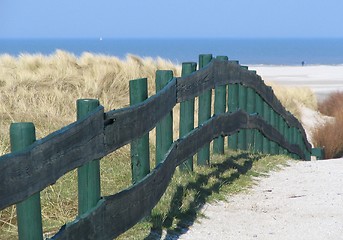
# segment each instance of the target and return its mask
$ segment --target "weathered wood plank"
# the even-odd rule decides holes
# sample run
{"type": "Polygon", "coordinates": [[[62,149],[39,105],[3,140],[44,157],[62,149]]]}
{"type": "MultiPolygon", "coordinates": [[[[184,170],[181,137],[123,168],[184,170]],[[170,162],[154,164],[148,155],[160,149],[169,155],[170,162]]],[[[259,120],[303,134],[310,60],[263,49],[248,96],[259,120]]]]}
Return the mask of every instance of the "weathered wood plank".
{"type": "Polygon", "coordinates": [[[213,61],[206,66],[199,70],[191,74],[184,77],[178,78],[177,79],[177,102],[182,102],[188,100],[194,99],[194,97],[199,96],[199,95],[207,90],[213,89],[215,85],[213,75],[213,61]]]}
{"type": "Polygon", "coordinates": [[[118,236],[130,228],[147,215],[158,202],[165,191],[175,171],[176,167],[193,155],[204,145],[220,135],[225,136],[233,133],[242,128],[252,128],[259,129],[265,136],[278,143],[290,151],[300,155],[304,157],[299,147],[295,145],[290,145],[279,132],[261,118],[257,116],[251,116],[241,110],[236,112],[217,115],[174,143],[165,157],[165,160],[158,165],[154,170],[141,181],[135,185],[114,195],[103,198],[92,211],[80,217],[73,222],[64,226],[52,239],[66,239],[70,240],[77,239],[112,239],[118,236]]]}
{"type": "Polygon", "coordinates": [[[262,134],[270,140],[277,143],[291,152],[297,154],[304,160],[305,156],[300,147],[294,144],[290,144],[278,130],[268,123],[258,115],[248,115],[245,111],[240,110],[233,113],[227,113],[218,115],[213,117],[202,125],[197,128],[181,139],[178,148],[178,160],[177,165],[181,164],[184,158],[192,156],[197,152],[195,151],[214,139],[219,136],[227,136],[235,133],[241,129],[256,129],[260,130],[262,134]]]}
{"type": "Polygon", "coordinates": [[[134,106],[122,109],[112,111],[105,113],[105,135],[106,153],[109,153],[113,151],[148,132],[155,127],[157,123],[171,111],[176,104],[176,79],[173,79],[157,94],[149,98],[143,102],[134,106]]]}
{"type": "Polygon", "coordinates": [[[103,130],[104,122],[103,118],[104,114],[104,110],[101,105],[91,115],[84,119],[73,123],[53,133],[42,139],[37,141],[27,149],[19,153],[9,154],[0,157],[0,195],[0,210],[25,199],[35,193],[56,182],[56,180],[68,172],[82,165],[87,162],[104,156],[104,143],[103,130]]]}

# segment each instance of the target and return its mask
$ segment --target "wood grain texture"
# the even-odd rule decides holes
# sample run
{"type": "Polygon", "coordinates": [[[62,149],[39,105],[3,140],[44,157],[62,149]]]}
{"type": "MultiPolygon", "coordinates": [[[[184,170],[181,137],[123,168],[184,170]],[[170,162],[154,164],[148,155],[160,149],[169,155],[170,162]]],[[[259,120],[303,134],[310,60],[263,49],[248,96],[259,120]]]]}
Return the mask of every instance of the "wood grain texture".
{"type": "Polygon", "coordinates": [[[75,221],[64,226],[61,229],[52,239],[66,239],[70,240],[77,239],[112,239],[118,236],[133,226],[150,212],[160,199],[165,191],[175,171],[176,167],[193,155],[202,147],[220,135],[224,136],[232,134],[243,128],[258,129],[269,139],[276,142],[293,153],[299,154],[304,159],[304,155],[298,146],[289,144],[279,132],[257,115],[252,116],[241,110],[236,112],[222,114],[215,116],[174,143],[166,155],[164,160],[148,175],[143,180],[129,188],[111,196],[105,197],[99,201],[96,207],[90,212],[83,215],[75,221]]]}
{"type": "Polygon", "coordinates": [[[68,172],[80,166],[89,161],[103,157],[104,153],[103,126],[104,109],[101,105],[88,117],[73,123],[59,130],[36,142],[24,151],[12,154],[8,154],[0,157],[0,195],[0,210],[25,199],[35,193],[56,182],[56,180],[68,172]]]}
{"type": "Polygon", "coordinates": [[[157,94],[149,98],[143,102],[134,106],[127,108],[112,111],[105,113],[105,137],[106,153],[109,153],[123,146],[131,141],[140,137],[155,127],[158,122],[164,118],[167,114],[171,112],[176,103],[176,79],[173,79],[157,94]]]}

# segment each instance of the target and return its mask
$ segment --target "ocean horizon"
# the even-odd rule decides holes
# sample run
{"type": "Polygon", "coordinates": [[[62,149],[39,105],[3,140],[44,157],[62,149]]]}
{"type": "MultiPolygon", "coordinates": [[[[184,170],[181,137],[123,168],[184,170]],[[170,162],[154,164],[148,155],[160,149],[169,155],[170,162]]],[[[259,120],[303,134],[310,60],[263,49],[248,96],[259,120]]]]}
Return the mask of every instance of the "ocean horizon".
{"type": "Polygon", "coordinates": [[[98,39],[94,38],[82,39],[0,39],[0,54],[7,54],[18,56],[21,54],[39,54],[48,55],[52,54],[57,50],[67,51],[79,56],[85,52],[89,52],[95,54],[100,54],[124,58],[128,53],[142,57],[162,58],[167,59],[177,64],[190,61],[197,62],[199,54],[211,53],[215,56],[223,55],[228,56],[230,60],[239,60],[240,64],[253,65],[300,65],[303,63],[307,65],[339,65],[343,64],[343,39],[209,39],[172,39],[168,38],[164,39],[110,39],[99,37],[98,39]]]}

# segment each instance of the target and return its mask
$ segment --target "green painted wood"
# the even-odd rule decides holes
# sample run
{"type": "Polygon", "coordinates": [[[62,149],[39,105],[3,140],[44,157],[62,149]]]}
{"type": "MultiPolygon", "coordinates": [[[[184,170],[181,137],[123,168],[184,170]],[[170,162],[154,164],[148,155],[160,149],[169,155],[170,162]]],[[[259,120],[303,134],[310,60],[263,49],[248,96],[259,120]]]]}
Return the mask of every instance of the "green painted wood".
{"type": "MultiPolygon", "coordinates": [[[[170,113],[165,116],[156,126],[156,165],[157,165],[163,160],[165,155],[168,151],[170,147],[173,142],[173,114],[171,110],[170,113]]],[[[170,82],[173,77],[173,71],[169,70],[157,70],[156,73],[156,77],[155,81],[156,87],[156,94],[160,91],[170,82]]],[[[163,104],[162,106],[159,107],[163,107],[163,104]]],[[[162,104],[164,103],[159,103],[162,104]]]]}
{"type": "MultiPolygon", "coordinates": [[[[270,109],[269,105],[265,102],[263,102],[263,118],[266,122],[270,124],[270,109]]],[[[268,140],[264,135],[263,140],[263,153],[268,154],[272,153],[271,152],[271,144],[270,140],[268,140]]]]}
{"type": "MultiPolygon", "coordinates": [[[[254,144],[255,144],[254,148],[255,152],[262,153],[263,151],[263,136],[260,131],[256,130],[255,129],[254,144]]],[[[260,95],[259,94],[255,94],[255,109],[257,114],[263,118],[263,101],[260,95]]]]}
{"type": "MultiPolygon", "coordinates": [[[[283,117],[279,115],[279,130],[281,134],[282,132],[282,136],[283,135],[285,139],[287,139],[287,135],[285,131],[286,130],[285,127],[285,122],[283,118],[281,118],[283,117]]],[[[281,146],[279,146],[279,153],[282,154],[287,154],[287,153],[283,147],[281,146]]]]}
{"type": "MultiPolygon", "coordinates": [[[[276,115],[275,111],[271,108],[269,108],[270,114],[270,124],[275,128],[276,128],[276,124],[275,119],[276,121],[276,115]]],[[[273,140],[270,144],[270,153],[272,154],[276,154],[278,153],[277,149],[277,145],[273,140]]]]}
{"type": "MultiPolygon", "coordinates": [[[[238,107],[239,108],[238,104],[239,98],[238,93],[239,85],[237,84],[228,84],[228,112],[232,113],[233,112],[237,111],[238,107]]],[[[228,147],[233,150],[237,150],[238,148],[238,134],[236,133],[234,133],[228,136],[228,147]]]]}
{"type": "MultiPolygon", "coordinates": [[[[146,134],[139,138],[132,141],[130,145],[131,165],[132,183],[135,184],[144,178],[150,171],[150,164],[149,141],[149,133],[146,134]]],[[[148,85],[147,78],[142,78],[129,81],[130,106],[133,106],[142,102],[148,98],[148,85]]]]}
{"type": "Polygon", "coordinates": [[[228,61],[229,60],[227,56],[217,56],[216,59],[222,61],[228,61]]]}
{"type": "MultiPolygon", "coordinates": [[[[285,131],[284,129],[286,139],[289,143],[291,142],[291,138],[290,134],[291,134],[290,128],[286,121],[284,119],[284,123],[285,131]]],[[[286,155],[290,155],[289,151],[286,149],[285,148],[285,153],[286,155]]]]}
{"type": "MultiPolygon", "coordinates": [[[[276,113],[274,114],[275,120],[274,119],[275,123],[274,128],[282,134],[282,132],[280,132],[279,123],[280,125],[279,120],[280,122],[279,114],[274,111],[276,113]]],[[[280,152],[280,146],[277,144],[276,143],[275,150],[275,154],[279,154],[280,152]]]]}
{"type": "MultiPolygon", "coordinates": [[[[220,86],[216,86],[215,91],[214,114],[217,115],[223,113],[226,111],[226,85],[222,85],[220,86]]],[[[224,154],[224,137],[222,136],[217,137],[219,138],[214,139],[213,144],[213,153],[218,154],[224,154]]],[[[216,59],[223,61],[228,61],[228,57],[226,56],[217,56],[216,59]]]]}
{"type": "MultiPolygon", "coordinates": [[[[40,193],[38,192],[21,202],[16,205],[17,216],[18,236],[20,240],[23,239],[35,240],[36,239],[43,239],[42,224],[41,212],[40,193]]],[[[18,152],[33,144],[36,140],[35,132],[35,128],[33,123],[26,122],[24,123],[12,123],[10,127],[10,137],[11,149],[12,153],[18,152]]]]}
{"type": "MultiPolygon", "coordinates": [[[[299,132],[297,127],[295,127],[293,128],[294,134],[294,143],[299,146],[299,147],[301,150],[300,145],[300,139],[299,132]]],[[[298,158],[299,160],[299,156],[295,156],[297,160],[298,158]]]]}
{"type": "MultiPolygon", "coordinates": [[[[256,104],[256,99],[255,95],[257,94],[255,92],[251,87],[247,88],[247,106],[246,111],[250,114],[252,114],[256,112],[256,107],[255,102],[256,104]]],[[[254,144],[255,137],[255,130],[249,129],[246,130],[246,146],[247,150],[252,151],[254,151],[255,142],[254,144]]]]}
{"type": "MultiPolygon", "coordinates": [[[[198,126],[199,125],[200,126],[211,117],[211,106],[212,90],[207,90],[199,96],[198,126]]],[[[209,165],[210,159],[210,143],[208,143],[198,152],[197,159],[197,164],[201,166],[209,165]]],[[[199,69],[203,68],[211,62],[212,58],[212,54],[202,54],[200,55],[199,56],[199,69]]]]}
{"type": "MultiPolygon", "coordinates": [[[[183,137],[194,129],[194,99],[190,99],[180,103],[180,126],[179,137],[181,138],[183,137]]],[[[196,71],[197,66],[197,62],[184,62],[186,63],[182,63],[182,69],[181,76],[184,77],[196,71]]],[[[192,156],[179,166],[180,170],[183,171],[187,170],[188,171],[193,171],[193,156],[192,156]]]]}
{"type": "MultiPolygon", "coordinates": [[[[247,88],[241,84],[239,84],[238,86],[238,90],[239,102],[238,100],[239,109],[246,111],[247,107],[247,88]]],[[[246,130],[247,129],[241,129],[238,133],[238,149],[243,150],[247,150],[246,130]]]]}
{"type": "MultiPolygon", "coordinates": [[[[77,173],[78,171],[78,212],[79,216],[83,214],[95,206],[100,199],[100,163],[98,159],[89,162],[78,168],[77,173]]],[[[77,120],[81,120],[88,116],[90,113],[99,107],[99,101],[96,99],[78,99],[76,103],[77,107],[77,120]]]]}
{"type": "Polygon", "coordinates": [[[318,148],[319,147],[315,148],[312,148],[312,155],[316,157],[316,160],[323,160],[324,158],[324,149],[322,148],[318,148]]]}

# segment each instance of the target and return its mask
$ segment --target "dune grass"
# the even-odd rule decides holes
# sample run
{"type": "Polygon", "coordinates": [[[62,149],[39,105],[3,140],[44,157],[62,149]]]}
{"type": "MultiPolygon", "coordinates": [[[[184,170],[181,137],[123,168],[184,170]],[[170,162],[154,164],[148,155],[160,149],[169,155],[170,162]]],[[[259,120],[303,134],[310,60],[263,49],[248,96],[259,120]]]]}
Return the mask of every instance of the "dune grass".
{"type": "Polygon", "coordinates": [[[301,121],[301,111],[299,107],[300,106],[304,106],[313,110],[317,110],[318,106],[317,105],[317,99],[314,93],[311,89],[307,87],[303,87],[299,88],[299,87],[284,86],[278,85],[272,82],[267,82],[266,84],[270,85],[272,87],[275,94],[285,108],[289,111],[297,118],[301,121]]]}
{"type": "MultiPolygon", "coordinates": [[[[76,100],[82,98],[98,98],[106,111],[123,107],[129,104],[128,84],[129,80],[144,77],[148,78],[149,97],[155,93],[155,70],[160,69],[173,70],[175,76],[180,76],[181,68],[167,60],[159,59],[145,58],[129,55],[123,60],[114,57],[84,53],[80,58],[64,51],[59,51],[49,56],[24,54],[17,57],[6,55],[0,55],[0,156],[9,152],[9,126],[11,122],[29,121],[35,123],[37,134],[37,138],[41,138],[76,120],[76,100]]],[[[213,158],[212,168],[204,169],[199,168],[194,175],[182,175],[178,173],[173,177],[173,182],[159,205],[153,211],[151,217],[141,223],[124,235],[122,239],[128,239],[150,233],[150,228],[154,229],[154,233],[164,230],[173,231],[184,224],[182,218],[193,219],[198,213],[197,211],[204,202],[212,198],[221,198],[219,192],[227,187],[229,192],[239,191],[244,185],[236,183],[245,177],[239,169],[249,167],[245,173],[251,172],[251,176],[256,175],[255,162],[264,163],[264,169],[268,169],[270,165],[278,164],[278,158],[252,155],[245,153],[231,153],[223,158],[218,156],[213,158]],[[178,204],[182,199],[182,205],[178,204]]],[[[43,225],[45,234],[50,235],[66,222],[73,220],[77,214],[77,193],[76,172],[72,171],[58,180],[56,184],[48,187],[41,192],[43,225]]],[[[131,185],[130,160],[129,146],[124,146],[101,160],[101,175],[102,195],[113,194],[131,185]]],[[[16,239],[16,218],[15,205],[0,211],[0,239],[16,239]]],[[[279,90],[274,91],[289,110],[295,105],[293,101],[297,94],[291,96],[292,100],[288,99],[291,93],[279,90]]],[[[174,110],[174,139],[178,138],[178,105],[174,110]]],[[[154,166],[154,130],[150,133],[151,149],[151,166],[154,166]]]]}
{"type": "Polygon", "coordinates": [[[313,132],[313,141],[315,146],[324,148],[325,157],[326,159],[333,158],[338,158],[343,156],[343,106],[343,92],[334,92],[328,96],[328,97],[318,104],[318,108],[321,113],[328,116],[334,117],[333,121],[329,121],[324,124],[317,127],[313,132]]]}

